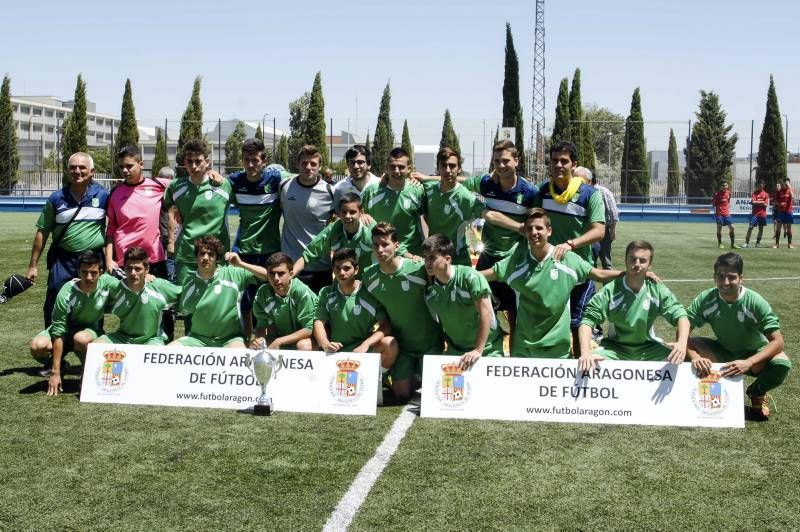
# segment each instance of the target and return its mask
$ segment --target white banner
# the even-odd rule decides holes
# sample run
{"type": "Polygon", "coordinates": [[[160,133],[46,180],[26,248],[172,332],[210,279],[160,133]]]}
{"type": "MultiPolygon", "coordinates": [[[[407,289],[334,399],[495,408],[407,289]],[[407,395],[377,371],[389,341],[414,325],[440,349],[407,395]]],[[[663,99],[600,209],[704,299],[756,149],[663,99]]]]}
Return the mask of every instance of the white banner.
{"type": "Polygon", "coordinates": [[[529,359],[525,358],[481,358],[468,372],[458,369],[458,357],[428,355],[424,357],[421,408],[421,417],[485,419],[616,424],[724,427],[744,427],[744,397],[742,376],[730,379],[719,377],[719,363],[708,377],[699,380],[688,363],[677,365],[659,362],[630,362],[602,361],[595,370],[585,373],[578,371],[576,360],[529,359]]]}
{"type": "MultiPolygon", "coordinates": [[[[730,205],[730,210],[731,214],[752,214],[752,209],[751,198],[747,197],[748,198],[731,198],[730,205]]],[[[712,215],[714,212],[712,207],[712,209],[712,215]]]]}
{"type": "MultiPolygon", "coordinates": [[[[86,359],[80,401],[85,402],[180,406],[242,410],[254,405],[262,390],[246,365],[247,352],[254,355],[258,352],[242,349],[202,348],[132,345],[90,344],[86,359]]],[[[275,411],[305,412],[354,415],[375,415],[379,373],[379,354],[334,353],[270,350],[274,354],[283,356],[282,366],[269,383],[266,391],[272,398],[275,411]]]]}

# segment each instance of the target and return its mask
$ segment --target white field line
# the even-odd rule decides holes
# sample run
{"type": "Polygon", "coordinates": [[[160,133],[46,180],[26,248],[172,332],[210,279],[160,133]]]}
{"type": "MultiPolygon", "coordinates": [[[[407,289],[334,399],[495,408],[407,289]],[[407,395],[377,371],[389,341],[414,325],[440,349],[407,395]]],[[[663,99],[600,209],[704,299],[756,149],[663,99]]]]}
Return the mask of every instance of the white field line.
{"type": "MultiPolygon", "coordinates": [[[[800,280],[800,276],[796,276],[792,277],[782,277],[760,278],[753,278],[745,277],[744,280],[746,282],[761,281],[772,281],[795,280],[800,280]]],[[[713,285],[714,279],[710,277],[706,278],[698,279],[663,279],[662,281],[665,283],[694,282],[707,282],[713,285]]]]}
{"type": "Polygon", "coordinates": [[[417,417],[416,407],[410,404],[403,409],[373,456],[362,468],[328,519],[322,532],[343,531],[347,529],[375,483],[397,449],[409,428],[417,417]]]}

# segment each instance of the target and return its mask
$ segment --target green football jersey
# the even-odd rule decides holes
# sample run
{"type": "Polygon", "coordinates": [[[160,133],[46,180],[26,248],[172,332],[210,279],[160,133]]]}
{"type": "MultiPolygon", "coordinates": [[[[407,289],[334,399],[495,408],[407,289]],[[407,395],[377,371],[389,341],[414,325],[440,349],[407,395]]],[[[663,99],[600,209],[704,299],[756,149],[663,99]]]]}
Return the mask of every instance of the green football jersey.
{"type": "Polygon", "coordinates": [[[398,342],[401,351],[416,356],[421,356],[426,353],[438,353],[441,349],[441,330],[429,311],[425,302],[425,298],[427,273],[422,263],[402,258],[399,268],[392,274],[383,273],[378,263],[368,267],[363,276],[363,284],[368,292],[385,308],[391,323],[393,335],[398,342]]]}
{"type": "Polygon", "coordinates": [[[401,253],[406,251],[421,257],[422,233],[420,223],[420,215],[424,214],[426,209],[424,187],[412,185],[407,179],[402,190],[395,190],[386,185],[370,185],[365,188],[361,195],[363,210],[372,216],[376,222],[388,222],[395,226],[401,253]]]}
{"type": "MultiPolygon", "coordinates": [[[[561,204],[555,201],[551,195],[548,182],[543,182],[539,190],[541,205],[548,213],[551,220],[552,234],[548,242],[554,246],[579,237],[591,228],[592,224],[597,222],[605,224],[605,208],[602,193],[589,185],[581,184],[577,192],[569,202],[561,204]]],[[[585,260],[589,262],[593,262],[591,246],[582,246],[574,251],[585,260]]]]}
{"type": "Polygon", "coordinates": [[[110,312],[118,317],[120,321],[118,331],[131,339],[131,343],[142,344],[153,338],[160,338],[166,342],[167,336],[162,327],[162,312],[177,303],[181,294],[181,288],[163,279],[157,278],[146,284],[140,292],[134,292],[123,282],[118,283],[117,287],[111,290],[111,307],[110,312]]]}
{"type": "Polygon", "coordinates": [[[624,277],[607,284],[589,301],[581,323],[593,328],[602,325],[606,319],[609,325],[602,343],[611,342],[614,347],[633,355],[653,342],[664,343],[656,336],[653,324],[658,316],[663,316],[672,326],[676,326],[679,319],[687,316],[685,309],[665,285],[647,279],[637,294],[629,288],[624,277]]]}
{"type": "Polygon", "coordinates": [[[228,251],[230,247],[229,233],[226,221],[226,214],[231,195],[231,186],[229,180],[225,179],[219,186],[213,186],[207,176],[199,186],[193,184],[190,179],[186,177],[172,180],[165,191],[163,202],[164,209],[175,205],[179,212],[182,224],[175,248],[175,262],[195,263],[194,242],[197,238],[208,235],[215,236],[222,242],[224,251],[228,251]]]}
{"type": "Polygon", "coordinates": [[[266,255],[279,251],[281,247],[279,226],[281,215],[281,209],[278,190],[281,178],[277,171],[273,172],[264,171],[258,181],[252,183],[248,180],[245,172],[240,172],[228,177],[232,187],[231,199],[233,204],[239,209],[240,219],[237,235],[237,245],[241,254],[266,255]]]}
{"type": "Polygon", "coordinates": [[[88,294],[83,292],[79,287],[79,279],[74,279],[66,283],[58,292],[52,313],[52,322],[48,330],[53,338],[64,336],[82,329],[88,328],[100,333],[102,332],[101,322],[106,304],[111,292],[121,281],[107,274],[101,274],[98,280],[95,290],[88,294]]]}
{"type": "Polygon", "coordinates": [[[180,308],[183,313],[193,316],[190,335],[198,335],[217,341],[222,341],[242,334],[242,328],[239,302],[247,286],[257,283],[257,278],[246,270],[233,266],[218,266],[212,278],[206,281],[196,274],[189,277],[183,282],[180,308]]]}
{"type": "MultiPolygon", "coordinates": [[[[474,349],[479,318],[474,302],[485,296],[489,297],[491,293],[488,282],[483,275],[468,266],[453,265],[454,276],[444,285],[435,278],[427,285],[426,301],[433,315],[438,319],[447,341],[447,354],[461,354],[474,349]]],[[[503,356],[502,335],[493,312],[487,341],[483,351],[484,356],[503,356]]]]}
{"type": "Polygon", "coordinates": [[[573,252],[567,252],[560,262],[553,260],[551,247],[543,261],[539,262],[533,257],[528,246],[519,245],[512,254],[494,265],[493,270],[499,280],[506,283],[515,291],[517,298],[517,317],[511,352],[511,356],[546,358],[566,358],[569,354],[571,343],[570,318],[570,294],[575,285],[586,282],[593,266],[573,252]]]}
{"type": "Polygon", "coordinates": [[[356,347],[372,334],[374,326],[379,320],[387,319],[386,312],[376,299],[365,290],[362,283],[350,296],[343,294],[336,283],[332,285],[323,287],[319,295],[319,299],[316,311],[316,319],[321,321],[328,325],[330,332],[329,336],[330,340],[342,343],[347,350],[356,347]]]}
{"type": "Polygon", "coordinates": [[[727,303],[719,295],[717,288],[710,288],[700,293],[688,307],[688,316],[693,327],[700,327],[706,323],[710,325],[719,343],[730,352],[739,355],[749,355],[762,349],[768,342],[766,335],[781,328],[778,317],[764,298],[752,290],[742,286],[737,300],[733,303],[727,303]]]}
{"type": "Polygon", "coordinates": [[[292,334],[301,329],[313,330],[313,324],[317,302],[317,295],[305,284],[301,280],[293,278],[286,297],[278,296],[269,284],[261,285],[256,294],[253,306],[253,315],[255,319],[257,328],[266,328],[268,337],[278,337],[292,334]]]}
{"type": "Polygon", "coordinates": [[[374,263],[372,248],[371,230],[374,225],[367,226],[359,222],[359,228],[353,236],[346,233],[342,220],[338,220],[326,226],[308,245],[303,253],[303,258],[306,265],[324,258],[330,258],[331,254],[340,248],[349,248],[354,250],[358,260],[360,278],[365,268],[374,263]]]}
{"type": "Polygon", "coordinates": [[[461,184],[457,184],[451,191],[441,192],[441,182],[427,182],[425,186],[427,209],[426,219],[429,229],[429,234],[441,234],[448,237],[453,244],[455,249],[453,259],[454,264],[470,266],[471,262],[468,244],[466,240],[466,231],[471,222],[480,217],[486,207],[482,199],[461,184]]]}

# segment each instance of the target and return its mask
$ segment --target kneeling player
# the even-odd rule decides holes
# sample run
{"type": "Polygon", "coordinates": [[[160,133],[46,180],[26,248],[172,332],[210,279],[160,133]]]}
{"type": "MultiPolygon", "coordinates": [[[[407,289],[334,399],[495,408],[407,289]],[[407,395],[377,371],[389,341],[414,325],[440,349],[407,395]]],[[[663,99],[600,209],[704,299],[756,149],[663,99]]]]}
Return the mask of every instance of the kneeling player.
{"type": "Polygon", "coordinates": [[[654,250],[649,242],[636,240],[629,243],[625,254],[626,270],[625,275],[608,284],[590,300],[579,328],[581,352],[579,367],[582,371],[591,369],[601,359],[654,361],[666,360],[677,365],[685,359],[690,327],[685,309],[666,287],[647,278],[647,274],[651,267],[654,250]],[[660,314],[673,326],[677,326],[676,341],[672,349],[653,334],[653,323],[660,314]],[[609,323],[608,331],[597,350],[591,351],[592,330],[607,319],[609,323]]]}
{"type": "Polygon", "coordinates": [[[436,234],[427,238],[423,243],[422,249],[427,273],[434,278],[427,284],[426,299],[428,306],[441,325],[447,342],[446,354],[461,356],[460,364],[462,368],[469,368],[482,356],[503,357],[502,334],[497,324],[490,298],[491,291],[486,278],[469,266],[452,264],[454,252],[454,245],[445,235],[436,234]]]}
{"type": "Polygon", "coordinates": [[[194,245],[197,264],[197,274],[186,278],[183,284],[180,306],[182,312],[192,316],[191,329],[186,336],[177,339],[169,345],[181,345],[193,347],[223,347],[232,348],[245,347],[239,312],[239,303],[246,288],[257,282],[257,278],[266,280],[265,268],[243,262],[236,253],[228,253],[224,258],[231,264],[217,267],[217,262],[223,251],[222,242],[215,236],[204,236],[196,240],[194,245]]]}
{"type": "Polygon", "coordinates": [[[791,363],[784,351],[784,342],[780,329],[780,322],[767,301],[754,291],[743,286],[743,258],[737,253],[726,253],[717,258],[714,265],[714,276],[716,287],[701,292],[688,308],[688,316],[693,328],[709,323],[717,339],[691,337],[687,354],[701,377],[710,372],[711,362],[725,362],[721,373],[724,378],[747,374],[757,378],[746,390],[752,404],[748,411],[753,420],[767,420],[770,413],[767,403],[767,392],[779,386],[785,379],[791,367],[791,363]]]}
{"type": "Polygon", "coordinates": [[[176,303],[181,295],[181,288],[164,279],[156,278],[149,283],[145,283],[149,270],[149,259],[146,251],[140,247],[130,247],[124,253],[124,267],[126,278],[110,291],[111,313],[119,317],[119,327],[117,331],[105,334],[96,339],[94,343],[161,345],[166,344],[167,336],[162,327],[162,312],[176,303]]]}
{"type": "Polygon", "coordinates": [[[78,268],[79,278],[66,283],[58,292],[52,314],[52,324],[32,339],[30,346],[31,355],[36,359],[45,363],[52,354],[52,363],[48,385],[48,395],[57,395],[62,389],[61,373],[63,356],[73,350],[83,362],[86,351],[86,346],[97,337],[98,332],[102,331],[102,318],[110,288],[120,282],[111,276],[101,273],[100,256],[88,250],[78,257],[78,268]]]}
{"type": "Polygon", "coordinates": [[[295,349],[309,351],[313,349],[312,334],[317,297],[311,289],[299,279],[292,276],[292,258],[285,253],[280,252],[272,255],[267,259],[266,266],[268,284],[262,285],[257,291],[253,309],[256,325],[254,338],[251,343],[251,348],[256,349],[267,347],[271,349],[295,349]]]}

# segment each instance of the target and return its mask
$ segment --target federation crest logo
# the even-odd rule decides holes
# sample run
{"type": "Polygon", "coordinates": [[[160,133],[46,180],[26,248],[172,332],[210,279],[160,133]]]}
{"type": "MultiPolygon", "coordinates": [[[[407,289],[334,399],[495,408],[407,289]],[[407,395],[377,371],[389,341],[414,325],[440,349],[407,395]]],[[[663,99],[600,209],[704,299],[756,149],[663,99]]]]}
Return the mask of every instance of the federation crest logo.
{"type": "Polygon", "coordinates": [[[522,193],[518,193],[516,196],[516,202],[517,204],[521,204],[523,199],[523,195],[522,193]]]}
{"type": "Polygon", "coordinates": [[[558,270],[554,269],[551,269],[550,272],[550,278],[555,281],[556,280],[558,279],[558,270]]]}
{"type": "Polygon", "coordinates": [[[265,194],[266,193],[270,193],[271,191],[271,184],[267,184],[263,186],[265,194]]]}
{"type": "Polygon", "coordinates": [[[213,196],[213,192],[211,190],[207,190],[204,194],[205,199],[210,201],[211,200],[213,196]]]}
{"type": "Polygon", "coordinates": [[[470,388],[462,369],[457,362],[453,362],[441,365],[442,372],[440,377],[435,386],[436,397],[445,408],[460,408],[465,404],[469,397],[470,388]]]}
{"type": "Polygon", "coordinates": [[[443,208],[444,213],[449,215],[452,209],[450,205],[449,204],[445,204],[443,208]]]}
{"type": "Polygon", "coordinates": [[[355,305],[353,308],[353,314],[357,316],[361,314],[362,309],[361,305],[355,305]]]}
{"type": "Polygon", "coordinates": [[[692,392],[692,398],[695,408],[702,414],[709,416],[714,416],[724,412],[727,408],[729,401],[728,393],[723,382],[721,382],[721,374],[717,371],[711,371],[707,376],[699,380],[692,392]]]}
{"type": "Polygon", "coordinates": [[[100,204],[99,199],[99,198],[94,197],[96,198],[92,198],[91,203],[92,207],[98,208],[100,204]]]}
{"type": "Polygon", "coordinates": [[[407,210],[411,208],[411,201],[407,198],[406,197],[403,201],[403,208],[407,210]]]}
{"type": "Polygon", "coordinates": [[[330,388],[331,394],[338,403],[351,403],[357,400],[363,394],[363,380],[358,370],[361,364],[359,361],[351,359],[343,359],[336,362],[337,369],[335,377],[332,380],[330,388]]]}
{"type": "Polygon", "coordinates": [[[408,280],[405,280],[401,281],[401,287],[403,291],[409,291],[410,287],[410,283],[408,280]]]}
{"type": "Polygon", "coordinates": [[[127,380],[127,369],[125,365],[125,361],[126,353],[122,351],[107,351],[103,353],[103,361],[97,373],[96,382],[99,388],[106,392],[115,392],[121,390],[127,380]]]}

